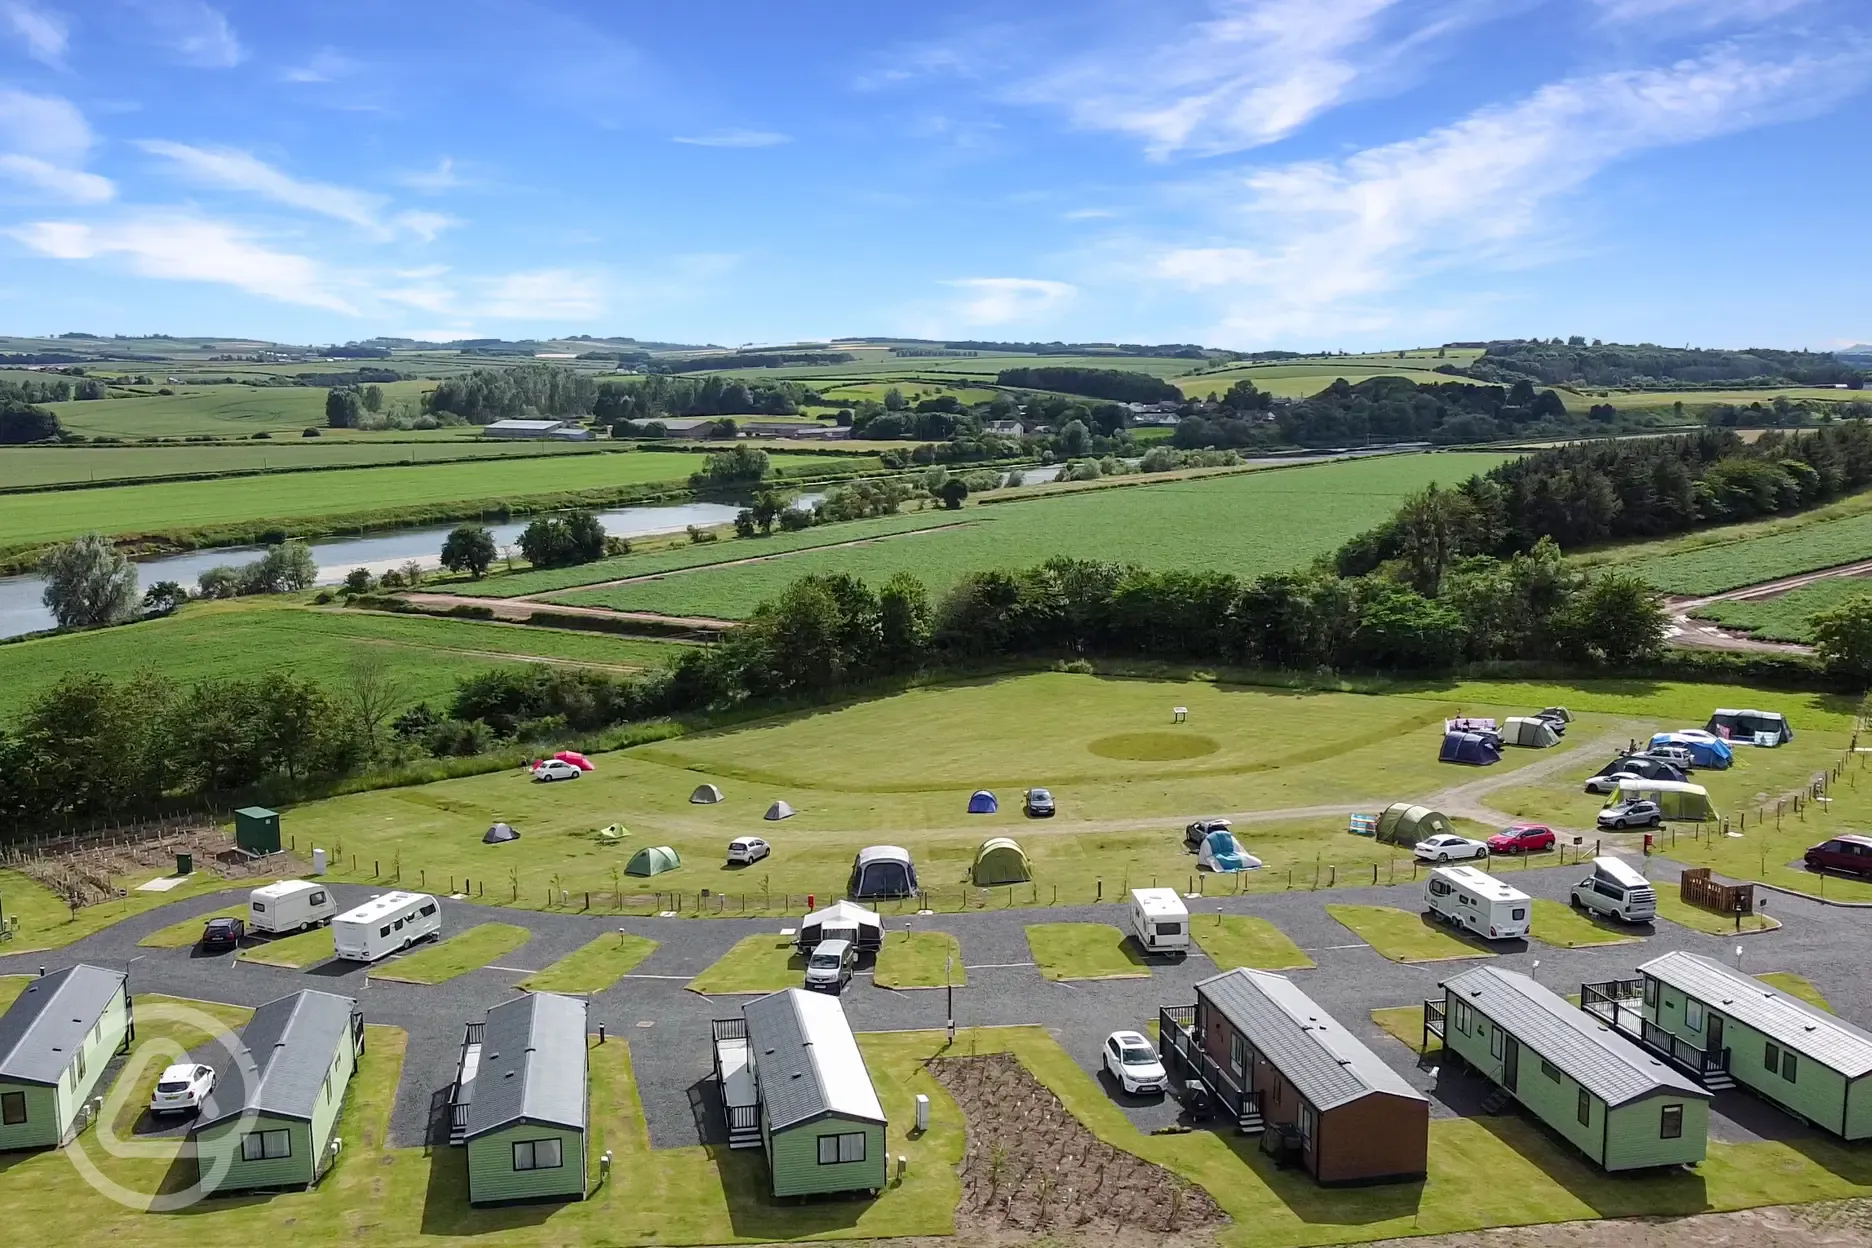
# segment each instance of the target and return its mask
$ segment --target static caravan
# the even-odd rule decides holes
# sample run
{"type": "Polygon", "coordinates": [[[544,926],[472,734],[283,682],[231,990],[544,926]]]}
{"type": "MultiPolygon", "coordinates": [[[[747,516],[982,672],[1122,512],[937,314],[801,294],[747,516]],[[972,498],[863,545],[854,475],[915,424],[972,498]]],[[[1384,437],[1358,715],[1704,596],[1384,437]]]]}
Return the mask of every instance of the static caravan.
{"type": "Polygon", "coordinates": [[[304,931],[330,921],[337,915],[336,900],[327,886],[300,880],[286,880],[254,889],[250,894],[248,928],[252,932],[280,935],[304,931]]]}
{"type": "Polygon", "coordinates": [[[1486,939],[1501,940],[1525,938],[1530,928],[1531,898],[1494,876],[1471,866],[1436,867],[1430,872],[1425,889],[1425,905],[1428,912],[1486,939]]]}
{"type": "Polygon", "coordinates": [[[1484,1075],[1607,1172],[1698,1163],[1706,1156],[1709,1092],[1599,1020],[1524,975],[1492,967],[1477,967],[1446,980],[1443,1000],[1426,1003],[1442,1009],[1442,1036],[1446,1052],[1484,1075]]]}
{"type": "Polygon", "coordinates": [[[453,1103],[467,1153],[470,1203],[478,1204],[551,1199],[583,1199],[587,1193],[589,1121],[587,1007],[586,1000],[542,991],[491,1007],[482,1026],[470,1025],[453,1103]]]}
{"type": "Polygon", "coordinates": [[[1129,910],[1132,933],[1144,952],[1186,956],[1191,944],[1189,911],[1175,890],[1170,888],[1131,889],[1129,910]]]}
{"type": "Polygon", "coordinates": [[[420,939],[439,934],[442,926],[438,900],[432,895],[394,891],[374,898],[360,906],[337,917],[332,921],[335,950],[338,958],[356,961],[372,962],[408,947],[420,939]]]}
{"type": "Polygon", "coordinates": [[[1664,780],[1628,779],[1620,781],[1607,800],[1607,806],[1629,801],[1642,800],[1657,802],[1663,820],[1703,822],[1716,819],[1717,815],[1706,788],[1700,785],[1664,780]]]}
{"type": "Polygon", "coordinates": [[[58,1147],[76,1134],[81,1108],[99,1089],[113,1058],[125,1052],[134,1036],[134,1018],[124,973],[82,964],[32,979],[0,1020],[0,1151],[58,1147]]]}
{"type": "Polygon", "coordinates": [[[1644,1031],[1674,1049],[1687,1045],[1698,1066],[1710,1069],[1709,1084],[1740,1083],[1807,1122],[1850,1140],[1872,1139],[1872,1034],[1804,1001],[1712,959],[1685,952],[1673,952],[1641,965],[1644,1031]]]}
{"type": "Polygon", "coordinates": [[[1657,898],[1654,886],[1639,870],[1620,858],[1604,856],[1593,859],[1593,873],[1573,886],[1570,895],[1572,905],[1631,923],[1650,922],[1656,918],[1657,898]]]}
{"type": "Polygon", "coordinates": [[[245,1059],[223,1073],[188,1134],[195,1146],[202,1190],[209,1195],[254,1190],[307,1188],[318,1182],[336,1158],[338,1126],[346,1092],[364,1049],[364,1022],[355,999],[306,989],[257,1008],[240,1036],[245,1059]]]}
{"type": "Polygon", "coordinates": [[[758,1102],[760,1140],[766,1155],[775,1197],[883,1190],[888,1175],[887,1120],[853,1033],[837,998],[790,988],[742,1006],[746,1053],[758,1102]]]}

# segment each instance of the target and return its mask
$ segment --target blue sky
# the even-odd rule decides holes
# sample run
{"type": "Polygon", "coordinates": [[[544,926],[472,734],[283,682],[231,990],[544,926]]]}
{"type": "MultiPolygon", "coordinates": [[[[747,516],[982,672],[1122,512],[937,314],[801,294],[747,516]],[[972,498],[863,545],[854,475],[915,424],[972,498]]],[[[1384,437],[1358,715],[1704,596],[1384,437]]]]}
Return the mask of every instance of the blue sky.
{"type": "Polygon", "coordinates": [[[1872,258],[1872,5],[1865,0],[1022,0],[1022,4],[693,1],[683,5],[526,0],[0,0],[0,330],[251,334],[287,341],[589,333],[733,344],[856,334],[1203,343],[1242,348],[1368,348],[1486,337],[1568,334],[1701,345],[1831,346],[1872,340],[1865,276],[1872,258]]]}

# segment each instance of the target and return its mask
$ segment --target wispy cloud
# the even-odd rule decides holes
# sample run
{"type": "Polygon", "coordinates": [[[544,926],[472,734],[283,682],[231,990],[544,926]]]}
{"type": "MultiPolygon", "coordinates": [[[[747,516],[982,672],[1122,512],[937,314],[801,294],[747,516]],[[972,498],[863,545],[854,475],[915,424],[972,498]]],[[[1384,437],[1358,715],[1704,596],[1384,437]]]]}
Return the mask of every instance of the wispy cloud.
{"type": "Polygon", "coordinates": [[[977,325],[998,325],[1037,320],[1057,310],[1074,299],[1078,293],[1077,286],[1054,280],[1007,277],[976,277],[948,281],[944,284],[964,292],[962,297],[953,304],[951,311],[966,322],[977,325]]]}
{"type": "Polygon", "coordinates": [[[412,171],[399,175],[396,180],[404,186],[423,192],[436,193],[465,186],[467,181],[458,173],[453,157],[441,157],[433,169],[412,171]]]}
{"type": "Polygon", "coordinates": [[[280,75],[282,81],[295,84],[320,84],[331,83],[357,74],[364,67],[362,62],[328,48],[318,51],[302,64],[286,68],[280,75]]]}
{"type": "Polygon", "coordinates": [[[40,7],[25,0],[10,0],[0,7],[0,14],[32,58],[56,69],[64,69],[69,37],[69,22],[65,15],[55,10],[40,7]]]}
{"type": "Polygon", "coordinates": [[[778,132],[749,129],[727,129],[698,135],[672,136],[671,142],[695,146],[725,148],[757,148],[781,145],[791,141],[790,136],[778,132]]]}
{"type": "Polygon", "coordinates": [[[0,175],[65,201],[76,203],[98,203],[113,199],[117,190],[110,179],[87,171],[60,166],[37,157],[14,153],[0,154],[0,175]]]}
{"type": "Polygon", "coordinates": [[[1118,213],[1114,210],[1105,208],[1088,207],[1068,211],[1061,214],[1061,219],[1069,221],[1079,221],[1108,219],[1116,217],[1118,213]]]}
{"type": "Polygon", "coordinates": [[[490,318],[523,321],[588,321],[605,311],[603,288],[597,277],[587,272],[565,269],[544,269],[535,271],[513,273],[488,280],[476,304],[477,313],[490,318]]]}
{"type": "Polygon", "coordinates": [[[392,219],[395,225],[407,231],[423,242],[431,242],[445,230],[456,228],[463,224],[460,219],[445,213],[421,210],[410,210],[398,214],[392,219]]]}
{"type": "Polygon", "coordinates": [[[1605,22],[1615,24],[1646,23],[1668,18],[1674,24],[1695,27],[1709,27],[1727,23],[1760,23],[1812,4],[1815,0],[1592,0],[1605,22]]]}
{"type": "Polygon", "coordinates": [[[142,150],[167,161],[175,172],[203,184],[251,193],[271,201],[346,222],[375,233],[387,232],[378,218],[384,197],[343,186],[298,179],[244,151],[227,148],[207,148],[164,140],[144,140],[137,143],[142,150]]]}
{"type": "Polygon", "coordinates": [[[225,14],[201,0],[138,0],[137,7],[142,11],[158,44],[166,48],[184,63],[203,68],[231,68],[245,60],[247,54],[225,14]]]}
{"type": "Polygon", "coordinates": [[[111,180],[83,169],[95,138],[81,110],[63,97],[37,95],[15,90],[0,90],[0,175],[42,195],[71,203],[98,203],[114,197],[115,187],[111,180]]]}

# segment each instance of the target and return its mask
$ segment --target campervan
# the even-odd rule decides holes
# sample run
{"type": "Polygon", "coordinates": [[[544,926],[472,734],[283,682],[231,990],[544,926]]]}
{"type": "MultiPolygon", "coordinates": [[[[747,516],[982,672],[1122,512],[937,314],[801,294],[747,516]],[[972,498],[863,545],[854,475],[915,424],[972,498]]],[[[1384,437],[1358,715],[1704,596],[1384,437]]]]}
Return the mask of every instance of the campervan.
{"type": "Polygon", "coordinates": [[[337,913],[336,902],[328,886],[301,880],[285,880],[251,890],[247,927],[252,932],[279,935],[308,930],[331,920],[337,913]]]}
{"type": "Polygon", "coordinates": [[[1593,873],[1571,888],[1571,901],[1574,906],[1633,923],[1651,922],[1656,916],[1657,900],[1655,889],[1642,873],[1622,859],[1611,857],[1598,857],[1593,860],[1593,873]]]}
{"type": "Polygon", "coordinates": [[[1186,956],[1190,946],[1190,927],[1188,910],[1174,889],[1168,888],[1131,889],[1130,898],[1130,919],[1134,937],[1146,953],[1161,953],[1186,956]]]}
{"type": "Polygon", "coordinates": [[[332,923],[337,958],[372,963],[441,931],[441,919],[438,900],[429,894],[394,891],[379,896],[335,918],[332,923]]]}
{"type": "Polygon", "coordinates": [[[1429,874],[1425,892],[1425,908],[1433,915],[1486,939],[1499,940],[1525,938],[1530,931],[1531,897],[1486,872],[1470,866],[1435,867],[1429,874]]]}

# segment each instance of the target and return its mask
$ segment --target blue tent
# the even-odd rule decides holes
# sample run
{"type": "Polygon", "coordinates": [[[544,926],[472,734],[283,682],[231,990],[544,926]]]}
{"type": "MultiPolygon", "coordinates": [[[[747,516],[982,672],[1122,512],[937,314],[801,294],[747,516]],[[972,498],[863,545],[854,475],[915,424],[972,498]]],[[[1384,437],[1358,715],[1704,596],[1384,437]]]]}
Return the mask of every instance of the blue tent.
{"type": "Polygon", "coordinates": [[[1257,869],[1263,865],[1259,859],[1243,851],[1231,832],[1225,830],[1209,833],[1199,850],[1199,867],[1213,872],[1231,873],[1257,869]]]}
{"type": "Polygon", "coordinates": [[[1500,749],[1496,740],[1478,733],[1462,732],[1447,732],[1444,737],[1439,756],[1440,761],[1477,765],[1491,765],[1500,761],[1500,749]]]}
{"type": "Polygon", "coordinates": [[[1663,732],[1654,734],[1650,741],[1650,746],[1671,745],[1681,746],[1689,751],[1695,767],[1706,769],[1725,769],[1733,765],[1733,749],[1728,743],[1707,733],[1689,732],[1663,732]]]}
{"type": "Polygon", "coordinates": [[[994,814],[998,812],[998,803],[994,794],[986,790],[975,791],[969,801],[968,814],[994,814]]]}

